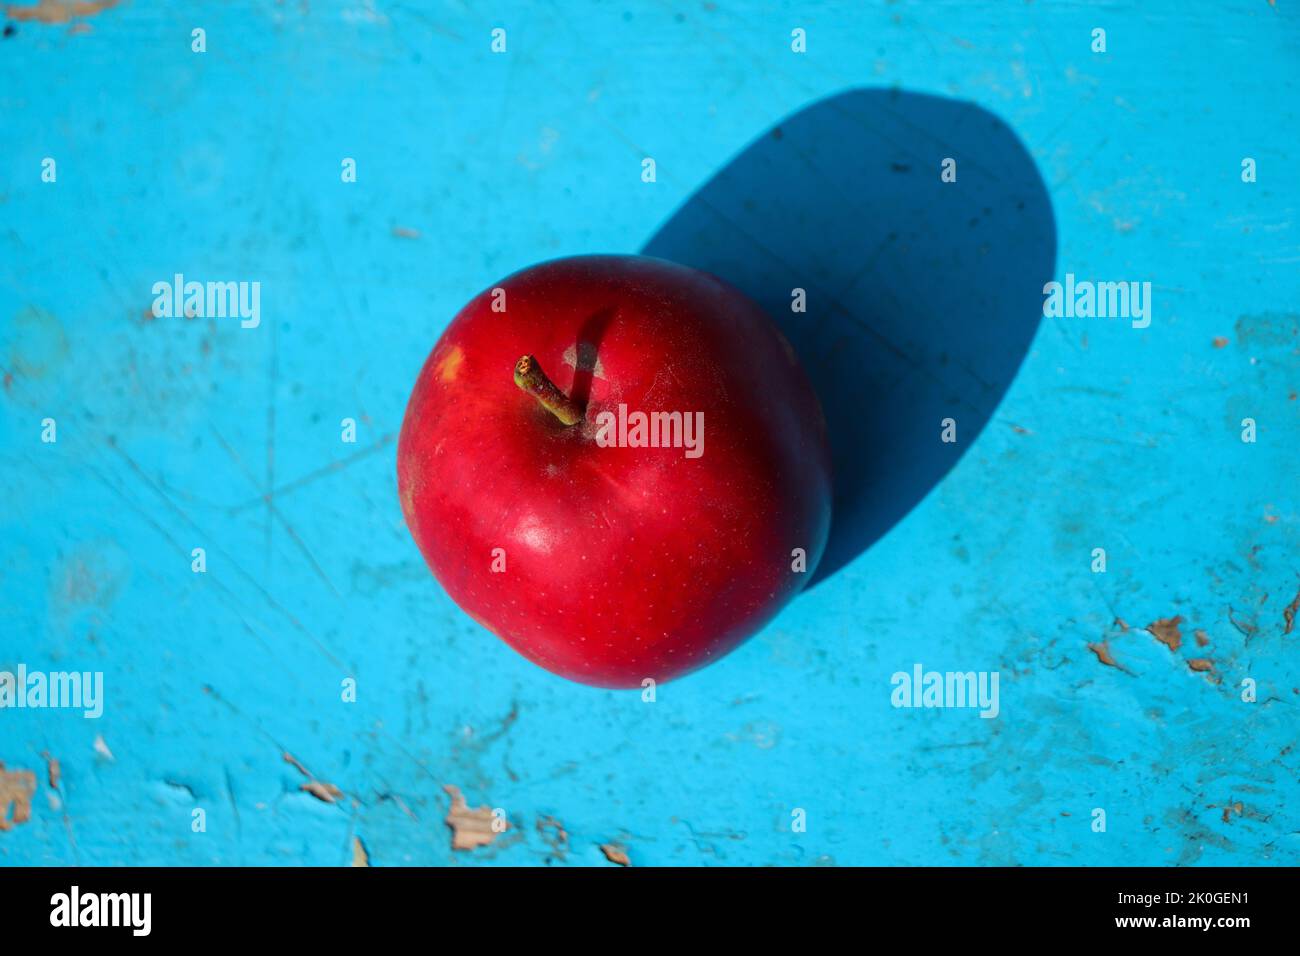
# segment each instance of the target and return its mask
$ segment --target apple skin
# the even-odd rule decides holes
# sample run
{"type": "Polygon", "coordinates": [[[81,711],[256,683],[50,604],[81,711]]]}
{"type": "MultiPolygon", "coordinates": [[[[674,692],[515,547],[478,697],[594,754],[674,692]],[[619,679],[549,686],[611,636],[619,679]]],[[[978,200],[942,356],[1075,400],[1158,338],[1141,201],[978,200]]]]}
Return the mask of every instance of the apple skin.
{"type": "Polygon", "coordinates": [[[606,255],[553,260],[518,272],[477,296],[455,317],[426,360],[409,400],[397,450],[398,492],[406,522],[434,575],[461,609],[528,659],[558,674],[584,684],[623,689],[679,676],[720,657],[760,629],[809,580],[824,549],[830,521],[830,459],[822,410],[791,347],[760,307],[715,276],[649,257],[606,255]],[[682,448],[600,447],[595,416],[621,403],[632,412],[704,412],[703,455],[689,459],[682,448]],[[564,394],[585,405],[585,419],[569,427],[514,383],[515,363],[530,354],[564,394]],[[806,572],[792,570],[794,548],[806,552],[806,572]],[[504,551],[505,570],[492,570],[496,548],[504,551]]]}

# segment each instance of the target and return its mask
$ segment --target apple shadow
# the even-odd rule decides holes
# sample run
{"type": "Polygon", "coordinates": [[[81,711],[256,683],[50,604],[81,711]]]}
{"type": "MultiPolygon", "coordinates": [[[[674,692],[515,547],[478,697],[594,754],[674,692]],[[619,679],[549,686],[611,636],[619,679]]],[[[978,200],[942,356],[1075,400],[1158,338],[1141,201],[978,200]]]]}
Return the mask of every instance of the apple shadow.
{"type": "Polygon", "coordinates": [[[684,204],[645,245],[641,252],[711,272],[748,294],[774,318],[799,355],[827,415],[834,470],[834,509],[828,547],[810,586],[837,572],[890,530],[943,478],[986,425],[1018,370],[1042,316],[1043,288],[1055,269],[1056,233],[1050,200],[1035,163],[1015,133],[994,115],[970,103],[895,90],[863,89],[824,98],[783,120],[743,150],[684,204]],[[944,418],[955,420],[956,442],[941,441],[944,418]],[[955,160],[955,182],[940,178],[947,159],[955,160]],[[795,311],[797,288],[806,294],[806,312],[795,311]]]}
{"type": "Polygon", "coordinates": [[[585,407],[588,403],[597,364],[597,358],[600,344],[616,312],[613,308],[605,308],[597,311],[585,321],[580,331],[575,344],[574,377],[569,397],[579,405],[585,407]]]}

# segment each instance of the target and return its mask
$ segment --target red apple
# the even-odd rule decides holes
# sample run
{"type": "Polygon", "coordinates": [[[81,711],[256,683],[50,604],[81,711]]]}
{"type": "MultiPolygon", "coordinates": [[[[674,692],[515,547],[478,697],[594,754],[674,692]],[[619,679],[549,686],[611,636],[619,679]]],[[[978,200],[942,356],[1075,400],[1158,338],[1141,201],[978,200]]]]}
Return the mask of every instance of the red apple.
{"type": "Polygon", "coordinates": [[[681,675],[721,656],[762,627],[808,581],[824,548],[830,517],[830,468],[823,413],[790,345],[757,305],[712,275],[662,260],[633,256],[586,256],[551,261],[516,273],[475,298],[457,315],[427,358],[408,403],[398,448],[398,488],[406,522],[435,576],[463,611],[529,659],[572,680],[605,687],[636,687],[681,675]],[[661,447],[638,446],[654,436],[661,447]]]}

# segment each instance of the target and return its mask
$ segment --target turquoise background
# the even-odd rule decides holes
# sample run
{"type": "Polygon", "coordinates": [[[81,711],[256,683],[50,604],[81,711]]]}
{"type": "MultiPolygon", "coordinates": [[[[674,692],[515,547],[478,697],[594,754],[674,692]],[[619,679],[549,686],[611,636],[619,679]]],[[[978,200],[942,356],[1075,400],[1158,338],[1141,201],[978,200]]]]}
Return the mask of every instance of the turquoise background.
{"type": "MultiPolygon", "coordinates": [[[[0,710],[0,762],[38,775],[30,820],[0,834],[0,864],[349,864],[359,837],[372,864],[607,864],[599,844],[623,843],[635,864],[1300,864],[1300,624],[1287,634],[1284,610],[1300,592],[1300,250],[1297,133],[1300,15],[1291,2],[1111,5],[1051,3],[316,3],[126,3],[70,25],[19,21],[0,49],[0,668],[103,671],[107,710],[98,722],[71,711],[0,710]],[[996,117],[1018,138],[1050,201],[1055,276],[1153,282],[1151,327],[1114,319],[1042,319],[973,433],[959,427],[960,461],[743,648],[705,671],[659,688],[656,700],[576,686],[528,664],[458,611],[428,573],[403,524],[394,488],[395,437],[414,377],[442,328],[469,297],[516,269],[561,254],[638,251],[715,176],[781,122],[851,89],[932,97],[996,117]],[[174,275],[262,282],[262,323],[148,318],[152,284],[174,275]],[[999,670],[1001,714],[891,708],[889,676],[918,662],[934,670],[999,670]],[[506,813],[514,828],[487,848],[451,850],[444,785],[506,813]],[[333,805],[310,795],[285,751],[345,795],[333,805]],[[1171,651],[1143,627],[1181,614],[1183,646],[1171,651]],[[191,548],[207,548],[208,573],[190,572],[191,548]],[[357,159],[357,183],[340,182],[342,158],[357,159]],[[58,443],[40,442],[44,417],[57,419],[58,443]],[[1105,666],[1088,647],[1103,641],[1120,667],[1105,666]],[[1242,157],[1257,160],[1258,182],[1241,182],[1242,157]],[[356,445],[339,441],[345,417],[358,421],[356,445]],[[207,30],[207,53],[190,52],[193,27],[207,30]],[[508,30],[505,55],[488,48],[496,26],[508,30]],[[793,28],[807,30],[807,54],[790,51],[793,28]],[[57,183],[41,182],[42,158],[57,160],[57,183]],[[641,182],[643,157],[656,158],[657,182],[641,182]],[[45,753],[62,767],[57,790],[47,780],[45,753]],[[1107,52],[1091,52],[1094,27],[1107,30],[1107,52]],[[1095,547],[1107,550],[1106,573],[1090,571],[1095,547]],[[1256,443],[1240,440],[1244,417],[1258,423],[1256,443]],[[191,832],[193,808],[206,810],[207,832],[191,832]],[[343,703],[339,684],[351,676],[359,699],[343,703]],[[793,809],[806,810],[807,832],[791,832],[793,809]]],[[[915,278],[877,267],[874,282],[903,307],[926,287],[951,289],[959,318],[964,290],[938,261],[915,278]]],[[[938,178],[945,131],[912,126],[908,175],[938,178]]],[[[891,193],[892,137],[861,159],[861,187],[891,193]]],[[[1012,170],[973,168],[945,189],[1001,182],[1012,170]]],[[[785,183],[769,178],[755,202],[779,201],[785,183]]]]}

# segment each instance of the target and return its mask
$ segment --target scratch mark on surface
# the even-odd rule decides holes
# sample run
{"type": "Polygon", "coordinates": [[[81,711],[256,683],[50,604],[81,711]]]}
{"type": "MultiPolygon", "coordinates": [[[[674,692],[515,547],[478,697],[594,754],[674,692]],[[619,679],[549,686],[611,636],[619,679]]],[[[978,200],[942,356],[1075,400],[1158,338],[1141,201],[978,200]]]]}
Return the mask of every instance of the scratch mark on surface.
{"type": "MultiPolygon", "coordinates": [[[[189,559],[189,547],[180,543],[155,519],[154,514],[137,503],[105,475],[93,466],[87,466],[93,475],[118,498],[138,515],[151,527],[178,553],[189,559]]],[[[219,578],[212,577],[209,582],[223,604],[233,615],[239,619],[244,629],[291,677],[295,673],[276,652],[275,648],[268,644],[239,609],[239,603],[234,594],[222,584],[219,578]]]]}
{"type": "Polygon", "coordinates": [[[249,717],[217,691],[213,686],[204,684],[201,688],[202,692],[226,707],[233,713],[250,724],[265,738],[284,753],[284,748],[280,746],[273,736],[263,728],[259,722],[249,717]]]}
{"type": "MultiPolygon", "coordinates": [[[[239,575],[255,589],[272,609],[283,615],[297,631],[310,640],[319,652],[333,664],[341,669],[349,670],[329,648],[300,622],[295,616],[276,601],[259,580],[251,575],[237,562],[218,548],[217,553],[221,555],[239,575]]],[[[180,508],[118,444],[114,436],[109,436],[107,443],[142,480],[176,514],[193,530],[207,540],[213,540],[213,536],[207,533],[192,520],[184,510],[180,508]]]]}
{"type": "Polygon", "coordinates": [[[283,755],[283,760],[296,768],[300,773],[309,778],[313,776],[309,770],[296,758],[291,754],[286,751],[283,755]]]}
{"type": "Polygon", "coordinates": [[[226,793],[231,806],[235,822],[237,838],[242,836],[242,831],[241,820],[235,795],[232,776],[228,767],[223,765],[226,793]]]}
{"type": "Polygon", "coordinates": [[[299,535],[294,527],[281,513],[272,502],[268,495],[267,506],[270,512],[282,525],[295,545],[306,558],[315,574],[326,586],[335,597],[341,600],[342,596],[316,558],[314,554],[299,535]]]}
{"type": "Polygon", "coordinates": [[[1258,627],[1254,623],[1247,621],[1238,621],[1235,615],[1235,610],[1230,605],[1228,613],[1229,620],[1237,630],[1249,639],[1258,631],[1258,627]]]}
{"type": "Polygon", "coordinates": [[[269,373],[269,389],[267,412],[266,481],[263,497],[267,507],[264,534],[264,580],[271,581],[271,568],[274,515],[273,502],[275,481],[275,440],[276,418],[276,395],[278,387],[278,323],[271,322],[271,357],[269,373]]]}
{"type": "MultiPolygon", "coordinates": [[[[262,495],[260,500],[264,500],[273,517],[280,522],[293,542],[308,561],[317,576],[338,599],[342,597],[311,551],[293,526],[274,504],[274,490],[262,495]]],[[[240,470],[253,488],[257,489],[259,486],[255,478],[244,465],[239,455],[219,431],[214,426],[210,426],[210,430],[232,461],[240,470]]]]}
{"type": "Polygon", "coordinates": [[[419,822],[419,819],[402,798],[401,796],[393,792],[385,791],[377,795],[377,799],[382,803],[390,800],[394,802],[412,821],[419,822]]]}
{"type": "Polygon", "coordinates": [[[260,490],[260,484],[244,462],[242,458],[230,443],[214,425],[209,424],[209,429],[228,456],[244,476],[250,486],[254,489],[260,490]]]}
{"type": "MultiPolygon", "coordinates": [[[[270,496],[278,498],[312,483],[320,478],[348,468],[392,443],[396,435],[391,433],[383,436],[374,443],[344,459],[321,467],[270,492],[270,496]]],[[[264,503],[267,495],[261,495],[230,509],[230,514],[234,515],[264,503]]]]}

